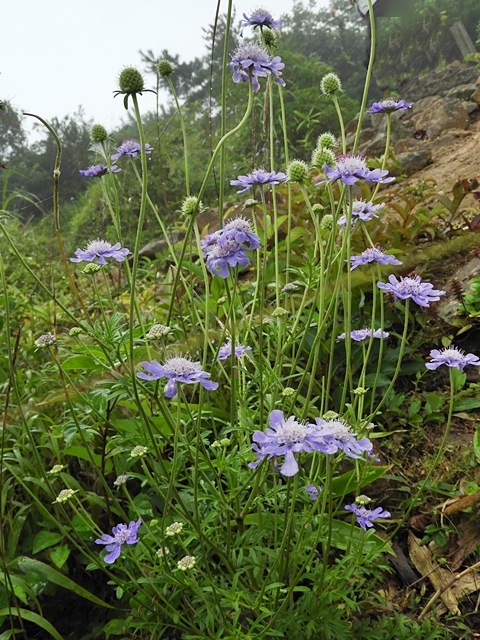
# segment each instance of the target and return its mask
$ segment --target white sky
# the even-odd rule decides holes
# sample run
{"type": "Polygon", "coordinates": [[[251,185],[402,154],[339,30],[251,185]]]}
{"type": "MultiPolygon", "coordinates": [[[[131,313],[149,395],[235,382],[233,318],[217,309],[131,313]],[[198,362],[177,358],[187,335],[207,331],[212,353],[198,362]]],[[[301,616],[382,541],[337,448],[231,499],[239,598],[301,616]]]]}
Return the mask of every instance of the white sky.
{"type": "MultiPolygon", "coordinates": [[[[119,124],[126,114],[121,96],[113,99],[113,92],[117,87],[117,75],[124,66],[137,66],[142,69],[139,50],[152,50],[156,56],[165,48],[173,54],[178,53],[182,61],[188,61],[206,52],[202,29],[213,22],[218,0],[4,0],[1,12],[2,32],[0,38],[0,99],[10,101],[15,108],[37,114],[48,120],[55,116],[60,118],[75,111],[82,104],[86,116],[110,129],[119,124]]],[[[275,18],[292,10],[295,0],[235,0],[237,24],[244,12],[248,13],[259,5],[268,7],[275,18]]],[[[142,99],[142,110],[154,110],[155,94],[146,93],[142,99]]],[[[328,6],[329,0],[316,0],[317,7],[328,6]]],[[[221,11],[226,12],[227,0],[222,0],[221,11]]]]}

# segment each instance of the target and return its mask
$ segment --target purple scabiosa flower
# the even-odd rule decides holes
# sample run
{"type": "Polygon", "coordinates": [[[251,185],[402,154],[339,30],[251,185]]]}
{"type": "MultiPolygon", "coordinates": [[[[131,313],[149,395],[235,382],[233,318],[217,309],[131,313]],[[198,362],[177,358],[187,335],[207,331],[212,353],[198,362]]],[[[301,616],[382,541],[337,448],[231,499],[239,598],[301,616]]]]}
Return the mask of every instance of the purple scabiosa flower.
{"type": "Polygon", "coordinates": [[[351,256],[350,260],[351,266],[350,270],[352,271],[356,268],[367,264],[367,263],[376,262],[385,265],[385,264],[398,265],[402,264],[402,262],[395,258],[395,256],[385,254],[385,250],[378,248],[369,247],[357,256],[351,256]]]}
{"type": "Polygon", "coordinates": [[[210,234],[207,234],[204,239],[199,242],[203,250],[205,250],[211,247],[216,244],[223,234],[223,228],[210,234]]]}
{"type": "Polygon", "coordinates": [[[139,517],[138,521],[131,521],[128,526],[125,524],[120,524],[115,527],[113,527],[112,532],[113,535],[103,534],[102,537],[95,540],[96,544],[106,545],[107,554],[105,555],[104,560],[107,564],[113,564],[118,558],[120,554],[122,545],[125,543],[131,545],[139,542],[138,534],[138,530],[141,524],[141,520],[139,517]]]}
{"type": "Polygon", "coordinates": [[[252,231],[251,224],[249,221],[242,217],[238,217],[227,222],[223,229],[223,235],[226,239],[236,241],[239,245],[248,244],[248,248],[252,250],[259,249],[261,248],[260,240],[257,234],[252,231]]]}
{"type": "Polygon", "coordinates": [[[281,61],[280,56],[271,57],[263,46],[255,42],[251,42],[239,46],[232,57],[230,65],[233,71],[233,80],[235,83],[242,82],[248,82],[251,74],[252,80],[252,86],[255,91],[259,88],[258,77],[264,77],[273,74],[276,82],[285,87],[285,83],[281,77],[281,71],[285,65],[281,61]]]}
{"type": "Polygon", "coordinates": [[[244,13],[241,21],[242,29],[239,36],[243,37],[243,32],[246,27],[251,26],[254,28],[261,27],[266,27],[272,29],[281,29],[284,21],[281,19],[275,20],[271,14],[266,8],[259,7],[254,9],[249,16],[244,13]]]}
{"type": "MultiPolygon", "coordinates": [[[[134,139],[130,139],[122,142],[122,143],[118,148],[114,147],[114,148],[117,153],[112,155],[111,159],[115,161],[125,155],[134,158],[141,153],[141,147],[139,142],[134,139]]],[[[145,153],[150,154],[153,149],[147,142],[145,145],[145,153]]]]}
{"type": "Polygon", "coordinates": [[[326,163],[324,166],[324,171],[329,181],[334,181],[339,179],[345,184],[350,186],[354,184],[360,179],[365,179],[372,182],[385,184],[394,181],[395,177],[388,177],[388,170],[374,169],[372,170],[368,168],[364,157],[359,154],[351,154],[340,156],[335,167],[329,167],[326,163]]]}
{"type": "Polygon", "coordinates": [[[457,347],[449,347],[442,350],[437,350],[435,349],[430,351],[430,357],[433,359],[425,365],[427,369],[434,370],[444,364],[450,367],[463,370],[465,366],[469,365],[480,366],[480,359],[475,355],[471,353],[467,354],[462,350],[457,347]]]}
{"type": "Polygon", "coordinates": [[[390,113],[394,111],[406,110],[412,107],[414,103],[409,103],[403,100],[398,100],[386,99],[381,102],[374,102],[369,110],[366,112],[372,114],[379,113],[390,113]]]}
{"type": "MultiPolygon", "coordinates": [[[[365,329],[356,330],[352,330],[350,334],[352,340],[359,342],[367,339],[371,337],[379,339],[386,338],[389,336],[389,333],[381,329],[377,329],[372,332],[372,329],[365,328],[365,329]]],[[[346,333],[341,333],[337,338],[337,340],[344,340],[346,337],[346,333]]]]}
{"type": "MultiPolygon", "coordinates": [[[[376,212],[384,208],[385,204],[381,203],[377,205],[373,205],[372,202],[367,202],[360,199],[354,199],[352,203],[352,208],[351,221],[352,227],[358,220],[365,222],[369,221],[374,218],[379,218],[376,212]]],[[[347,221],[347,215],[343,215],[338,220],[336,224],[341,225],[342,229],[346,227],[347,221]]]]}
{"type": "Polygon", "coordinates": [[[169,398],[174,398],[177,394],[177,382],[188,384],[194,384],[198,382],[207,390],[216,390],[219,383],[209,380],[211,374],[202,370],[201,364],[182,357],[168,358],[162,366],[156,359],[150,362],[146,361],[142,362],[141,364],[147,373],[141,372],[136,373],[138,377],[145,380],[156,380],[167,377],[168,381],[164,389],[164,395],[169,398]]]}
{"type": "Polygon", "coordinates": [[[431,283],[422,282],[421,276],[415,275],[412,277],[400,277],[399,281],[393,274],[388,277],[389,283],[377,283],[378,288],[393,293],[396,299],[404,300],[410,298],[418,305],[424,307],[429,307],[430,302],[438,301],[446,292],[442,290],[436,290],[431,283]]]}
{"type": "Polygon", "coordinates": [[[280,456],[285,456],[285,460],[279,472],[288,477],[294,476],[300,470],[294,454],[301,452],[325,451],[325,444],[316,425],[299,423],[293,415],[286,420],[282,411],[275,410],[270,413],[269,422],[271,428],[267,428],[265,432],[258,431],[254,432],[252,448],[257,454],[257,460],[249,464],[249,468],[255,468],[265,457],[269,458],[280,456]]]}
{"type": "Polygon", "coordinates": [[[365,452],[369,455],[373,448],[373,444],[368,438],[364,437],[358,440],[356,438],[357,434],[351,430],[351,428],[342,418],[336,418],[329,420],[325,420],[321,418],[316,418],[315,421],[319,431],[318,435],[323,439],[324,443],[323,452],[329,454],[333,454],[341,450],[349,457],[355,459],[359,459],[365,452]]]}
{"type": "MultiPolygon", "coordinates": [[[[85,177],[96,177],[104,175],[109,173],[109,168],[101,164],[96,165],[92,165],[86,170],[79,170],[80,174],[85,177]]],[[[110,168],[110,173],[117,173],[121,171],[114,163],[110,168]]]]}
{"type": "MultiPolygon", "coordinates": [[[[217,360],[226,360],[231,357],[232,351],[232,345],[231,340],[220,347],[218,353],[217,360]]],[[[250,347],[240,344],[235,345],[234,354],[236,358],[241,358],[245,356],[248,352],[253,349],[250,347]]]]}
{"type": "Polygon", "coordinates": [[[250,261],[245,252],[245,249],[235,241],[221,236],[216,242],[208,247],[204,252],[204,257],[207,267],[213,275],[217,275],[225,279],[229,276],[229,267],[234,267],[238,265],[245,267],[250,266],[250,261]]]}
{"type": "Polygon", "coordinates": [[[282,172],[268,172],[264,168],[260,169],[256,169],[247,175],[241,175],[235,180],[230,180],[230,185],[242,187],[237,193],[243,193],[251,188],[255,185],[276,185],[281,182],[285,182],[289,179],[286,174],[282,172]]]}
{"type": "Polygon", "coordinates": [[[384,510],[380,507],[373,510],[368,509],[363,506],[359,506],[355,504],[345,505],[345,510],[351,511],[355,514],[358,524],[366,531],[367,527],[373,527],[372,521],[374,521],[380,518],[388,518],[391,516],[390,512],[384,510]]]}
{"type": "Polygon", "coordinates": [[[307,493],[310,497],[312,501],[313,501],[317,500],[320,492],[321,492],[321,488],[316,486],[312,484],[310,484],[304,487],[307,493]]]}
{"type": "Polygon", "coordinates": [[[97,257],[98,259],[98,264],[102,265],[106,264],[106,258],[113,258],[118,262],[124,261],[126,256],[130,253],[129,249],[121,247],[120,242],[112,246],[109,242],[97,238],[96,240],[90,241],[84,249],[79,249],[75,250],[76,258],[70,258],[71,261],[78,263],[83,261],[94,262],[97,257]]]}

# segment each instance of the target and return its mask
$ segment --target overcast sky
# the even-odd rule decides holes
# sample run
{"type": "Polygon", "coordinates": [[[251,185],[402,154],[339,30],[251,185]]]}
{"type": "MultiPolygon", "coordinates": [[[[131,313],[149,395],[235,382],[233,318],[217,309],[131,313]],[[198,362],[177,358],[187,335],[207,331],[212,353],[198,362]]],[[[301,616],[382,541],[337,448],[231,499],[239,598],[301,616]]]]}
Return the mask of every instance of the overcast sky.
{"type": "MultiPolygon", "coordinates": [[[[109,129],[117,125],[125,115],[121,97],[114,99],[112,93],[117,87],[117,75],[124,66],[141,66],[139,50],[151,50],[158,56],[164,48],[179,54],[182,61],[188,61],[206,52],[202,29],[213,22],[218,0],[74,0],[4,0],[1,12],[2,32],[0,39],[0,99],[10,101],[15,108],[37,114],[48,120],[55,116],[60,118],[75,111],[82,104],[87,118],[92,118],[109,129]]],[[[259,5],[268,7],[275,18],[293,9],[294,0],[235,0],[237,24],[244,12],[248,13],[259,5]]],[[[145,93],[141,107],[146,110],[154,110],[155,99],[153,94],[145,93]]],[[[317,7],[328,6],[329,0],[316,0],[317,7]]],[[[222,0],[222,11],[226,10],[228,0],[222,0]]]]}

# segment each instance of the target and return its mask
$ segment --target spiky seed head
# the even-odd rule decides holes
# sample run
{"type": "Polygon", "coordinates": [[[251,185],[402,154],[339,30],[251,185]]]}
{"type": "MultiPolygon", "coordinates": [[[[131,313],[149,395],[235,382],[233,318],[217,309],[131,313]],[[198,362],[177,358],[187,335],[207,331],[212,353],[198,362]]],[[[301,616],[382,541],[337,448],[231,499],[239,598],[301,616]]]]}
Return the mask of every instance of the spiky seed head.
{"type": "Polygon", "coordinates": [[[264,28],[262,34],[263,43],[268,47],[275,47],[277,39],[278,39],[276,33],[272,30],[268,28],[264,28]]]}
{"type": "Polygon", "coordinates": [[[161,77],[166,77],[170,76],[173,72],[173,67],[171,63],[167,60],[162,60],[158,62],[157,68],[158,72],[161,77]]]}
{"type": "Polygon", "coordinates": [[[119,78],[119,83],[120,91],[127,94],[138,93],[142,92],[144,89],[144,80],[142,75],[138,69],[131,67],[127,67],[121,71],[119,78]]]}
{"type": "Polygon", "coordinates": [[[329,96],[333,95],[341,89],[341,81],[339,77],[334,73],[327,73],[322,79],[320,83],[320,87],[323,94],[329,96]]]}
{"type": "Polygon", "coordinates": [[[320,228],[322,229],[326,229],[331,230],[333,226],[333,215],[331,214],[325,214],[321,220],[320,223],[320,228]]]}
{"type": "Polygon", "coordinates": [[[309,167],[305,161],[299,160],[292,160],[288,165],[286,171],[290,181],[300,183],[304,182],[308,179],[309,175],[309,167]]]}
{"type": "Polygon", "coordinates": [[[325,132],[318,137],[317,142],[317,147],[321,147],[329,149],[337,146],[336,139],[333,134],[329,132],[325,132]]]}
{"type": "Polygon", "coordinates": [[[313,152],[311,161],[313,166],[324,169],[323,168],[326,163],[329,167],[333,167],[336,163],[336,158],[334,153],[328,148],[317,147],[313,152]]]}
{"type": "Polygon", "coordinates": [[[108,138],[108,134],[105,128],[102,125],[96,124],[92,126],[91,133],[91,138],[92,142],[99,143],[106,141],[108,138]]]}
{"type": "Polygon", "coordinates": [[[186,215],[190,215],[197,214],[201,212],[203,206],[201,200],[199,203],[198,197],[194,196],[189,196],[184,199],[182,203],[181,210],[182,214],[186,215]]]}
{"type": "Polygon", "coordinates": [[[313,205],[312,208],[313,213],[318,214],[320,214],[324,209],[324,208],[321,204],[317,203],[313,205]]]}

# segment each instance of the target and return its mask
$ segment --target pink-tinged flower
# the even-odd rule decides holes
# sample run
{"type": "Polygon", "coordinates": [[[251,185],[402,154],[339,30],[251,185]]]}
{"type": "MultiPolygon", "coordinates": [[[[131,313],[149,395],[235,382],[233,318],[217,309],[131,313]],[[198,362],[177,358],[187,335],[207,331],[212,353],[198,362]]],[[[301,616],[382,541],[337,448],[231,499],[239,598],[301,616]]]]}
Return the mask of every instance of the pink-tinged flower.
{"type": "Polygon", "coordinates": [[[103,534],[102,537],[95,540],[95,544],[106,545],[106,551],[109,552],[105,555],[104,560],[107,564],[112,564],[117,560],[120,555],[122,545],[125,544],[131,545],[139,542],[138,534],[138,530],[141,524],[141,518],[136,521],[131,521],[128,526],[125,524],[120,524],[112,529],[112,535],[107,534],[103,534]]]}
{"type": "Polygon", "coordinates": [[[422,282],[421,276],[416,275],[413,277],[400,277],[399,281],[393,274],[388,277],[389,283],[377,283],[378,288],[393,293],[396,299],[404,300],[410,298],[418,305],[424,307],[429,307],[430,302],[438,301],[446,292],[442,290],[436,290],[431,283],[422,282]]]}
{"type": "Polygon", "coordinates": [[[397,100],[387,99],[381,102],[374,102],[369,110],[366,112],[371,114],[380,113],[390,113],[394,111],[405,110],[411,108],[413,105],[413,103],[409,103],[403,100],[397,100]]]}
{"type": "Polygon", "coordinates": [[[168,381],[164,389],[164,395],[169,398],[177,396],[177,383],[194,384],[198,382],[207,390],[216,390],[219,383],[209,380],[211,374],[202,370],[201,364],[182,357],[168,358],[162,366],[156,359],[150,362],[146,361],[141,363],[146,373],[142,372],[137,373],[138,377],[145,380],[156,380],[167,377],[168,381]]]}
{"type": "MultiPolygon", "coordinates": [[[[372,329],[364,329],[356,330],[352,330],[350,334],[351,339],[358,342],[365,340],[371,337],[378,339],[387,338],[389,335],[389,333],[381,329],[377,329],[372,332],[372,329]]],[[[346,333],[342,333],[338,335],[337,340],[344,340],[346,337],[346,333]]]]}
{"type": "MultiPolygon", "coordinates": [[[[122,142],[122,143],[118,148],[114,147],[114,148],[117,153],[112,155],[111,159],[115,161],[125,155],[134,158],[139,155],[141,151],[141,147],[139,142],[134,139],[130,139],[122,142]]],[[[150,154],[153,149],[147,142],[145,145],[145,153],[150,154]]]]}
{"type": "Polygon", "coordinates": [[[368,263],[375,262],[385,265],[385,264],[398,265],[403,263],[394,257],[396,256],[387,255],[383,249],[370,247],[357,256],[351,256],[350,262],[351,264],[351,271],[360,266],[364,266],[368,263]]]}
{"type": "Polygon", "coordinates": [[[83,261],[92,262],[98,257],[98,264],[102,265],[106,264],[106,258],[113,258],[118,262],[124,261],[126,256],[130,253],[129,249],[121,247],[120,242],[112,246],[108,241],[97,239],[88,243],[84,250],[78,248],[75,252],[76,256],[75,258],[70,258],[71,261],[78,263],[83,261]]]}
{"type": "Polygon", "coordinates": [[[255,431],[252,438],[254,442],[252,447],[257,456],[257,460],[249,464],[249,468],[255,468],[265,458],[269,459],[273,457],[285,456],[285,460],[279,472],[288,477],[295,475],[299,469],[294,453],[320,451],[325,452],[325,443],[320,434],[320,429],[315,425],[299,423],[293,415],[286,420],[282,411],[275,410],[270,413],[269,420],[270,428],[266,429],[265,433],[261,431],[255,431]]]}
{"type": "Polygon", "coordinates": [[[367,167],[365,157],[357,154],[347,154],[349,155],[340,156],[335,167],[329,167],[326,163],[324,166],[324,171],[329,181],[334,181],[340,179],[343,183],[351,186],[356,183],[359,179],[365,179],[372,182],[385,184],[394,181],[395,177],[388,177],[388,170],[374,169],[372,170],[367,167]]]}
{"type": "MultiPolygon", "coordinates": [[[[109,168],[101,164],[96,165],[92,165],[86,170],[79,170],[80,174],[85,177],[98,177],[109,173],[109,168]]],[[[121,171],[115,164],[110,167],[110,173],[117,173],[121,171]]]]}
{"type": "Polygon", "coordinates": [[[390,512],[386,511],[379,507],[374,510],[370,510],[363,506],[359,506],[355,504],[345,505],[345,509],[354,513],[356,517],[358,524],[365,530],[369,527],[373,527],[372,521],[374,521],[380,518],[387,518],[391,517],[390,512]]]}
{"type": "Polygon", "coordinates": [[[318,436],[323,439],[324,445],[323,452],[329,454],[333,454],[341,450],[350,458],[356,459],[361,458],[364,453],[370,454],[373,448],[372,442],[366,437],[357,440],[357,435],[343,419],[338,418],[329,420],[325,420],[321,418],[315,418],[316,425],[319,429],[318,436]]]}
{"type": "Polygon", "coordinates": [[[269,11],[264,8],[260,7],[253,10],[248,17],[244,12],[243,17],[244,19],[241,21],[242,29],[239,36],[243,37],[243,32],[246,27],[251,26],[254,28],[261,27],[266,27],[272,29],[281,29],[283,23],[282,19],[275,20],[269,11]]]}
{"type": "Polygon", "coordinates": [[[285,83],[281,77],[281,70],[286,66],[282,62],[280,56],[271,57],[263,46],[257,43],[251,42],[238,47],[233,56],[230,65],[233,71],[233,79],[234,83],[243,82],[248,82],[251,74],[252,80],[252,86],[255,91],[259,88],[258,77],[274,76],[276,82],[285,87],[285,83]]]}
{"type": "Polygon", "coordinates": [[[263,168],[261,169],[257,169],[246,175],[241,175],[235,180],[231,180],[230,183],[233,186],[243,187],[236,193],[243,193],[256,185],[276,185],[282,182],[288,181],[288,178],[286,174],[281,172],[268,172],[263,168]]]}
{"type": "Polygon", "coordinates": [[[469,365],[480,366],[480,359],[475,355],[471,353],[467,354],[462,350],[457,347],[449,347],[442,350],[431,350],[430,353],[432,360],[424,365],[429,369],[434,370],[444,364],[449,367],[455,368],[463,370],[465,366],[469,365]]]}
{"type": "MultiPolygon", "coordinates": [[[[231,341],[221,346],[218,352],[217,360],[226,360],[231,357],[232,353],[232,345],[231,341]]],[[[241,344],[237,344],[234,349],[234,354],[236,358],[241,358],[245,356],[252,348],[241,344]]]]}

